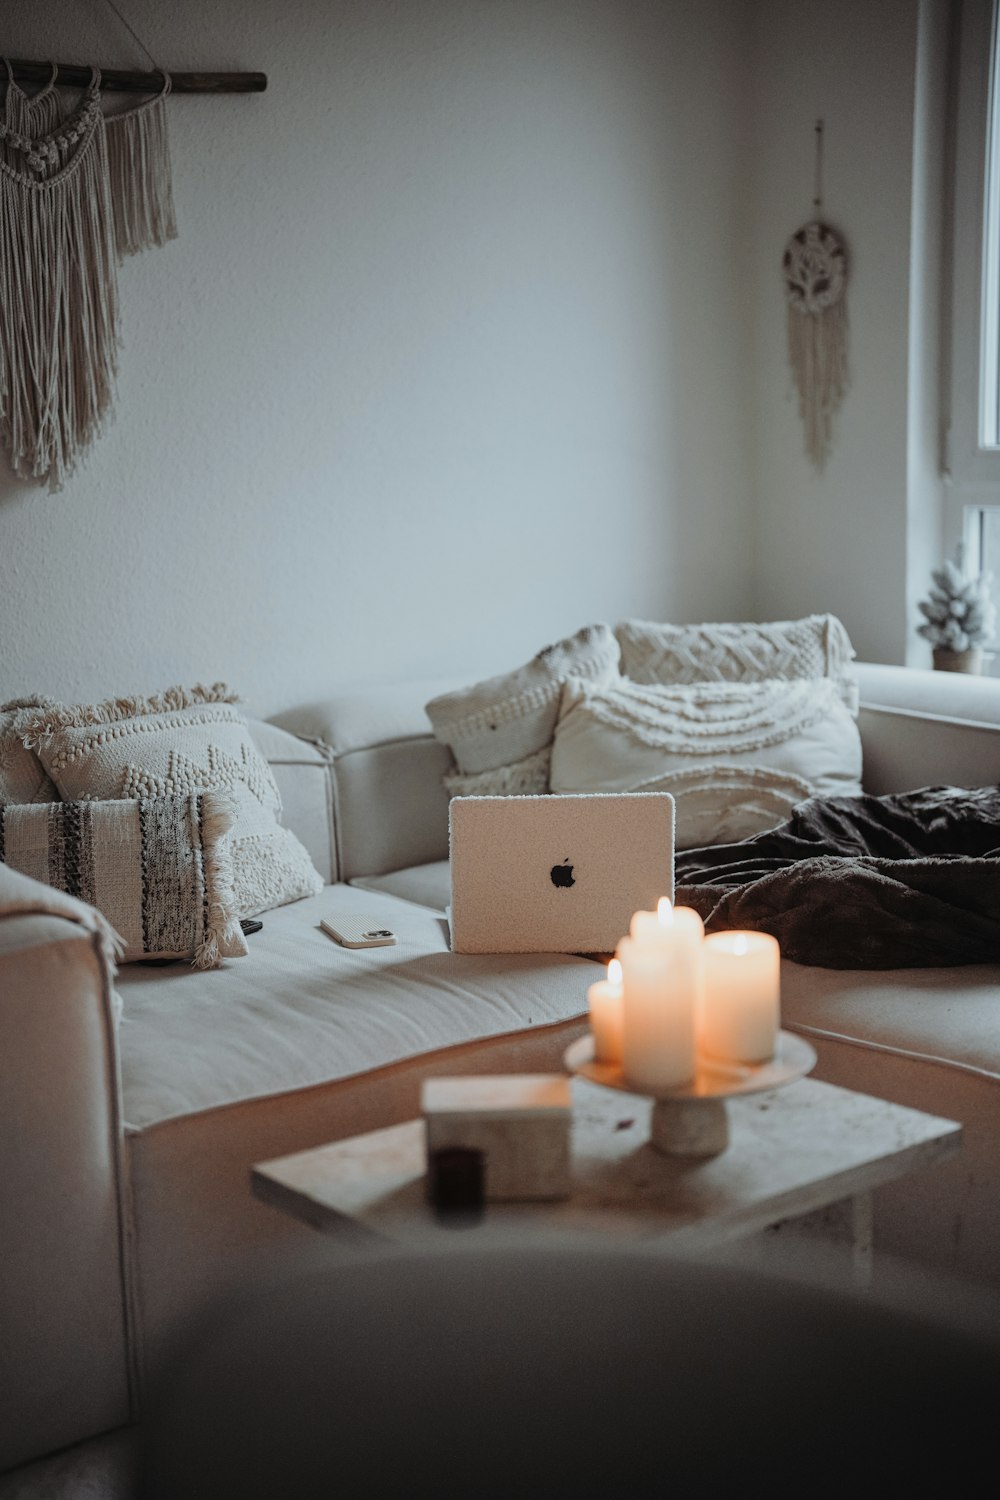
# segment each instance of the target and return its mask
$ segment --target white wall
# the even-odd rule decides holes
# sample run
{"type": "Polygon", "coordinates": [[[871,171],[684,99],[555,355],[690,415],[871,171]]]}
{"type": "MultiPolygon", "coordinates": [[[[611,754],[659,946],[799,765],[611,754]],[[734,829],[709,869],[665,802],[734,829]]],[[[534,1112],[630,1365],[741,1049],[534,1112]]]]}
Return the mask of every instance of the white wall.
{"type": "MultiPolygon", "coordinates": [[[[169,108],[180,239],[129,262],[121,273],[124,345],[114,423],[58,496],[0,473],[0,697],[36,690],[73,700],[225,678],[264,716],[350,681],[502,670],[591,619],[743,617],[751,605],[745,286],[741,240],[749,10],[733,0],[212,0],[129,0],[124,14],[166,67],[264,70],[269,88],[255,97],[174,97],[169,108]]],[[[901,337],[894,228],[907,188],[866,151],[861,184],[849,185],[863,128],[834,121],[831,101],[831,211],[844,216],[859,250],[854,298],[860,385],[849,420],[870,429],[857,457],[845,441],[831,483],[841,497],[851,478],[887,507],[876,551],[897,522],[901,426],[894,399],[871,411],[901,337]],[[891,306],[866,336],[865,311],[889,290],[891,306]]],[[[765,520],[764,600],[805,609],[837,607],[860,619],[872,568],[843,583],[843,546],[803,581],[782,580],[797,549],[852,532],[861,502],[842,513],[791,452],[781,458],[765,520]],[[804,511],[788,516],[788,488],[802,485],[804,511]]],[[[141,56],[100,0],[7,0],[3,42],[11,55],[134,66],[141,56]]],[[[807,203],[813,90],[796,92],[793,120],[780,99],[788,65],[774,73],[769,196],[773,255],[807,203]]],[[[887,126],[894,149],[902,127],[909,28],[903,18],[865,59],[857,98],[842,101],[845,121],[887,63],[898,95],[887,126]]],[[[792,418],[773,402],[764,411],[765,436],[792,418]]]]}
{"type": "MultiPolygon", "coordinates": [[[[907,580],[909,469],[927,487],[917,504],[922,528],[939,499],[911,423],[927,419],[935,394],[910,389],[910,306],[924,309],[922,356],[936,360],[929,300],[935,295],[933,245],[917,267],[918,287],[911,285],[914,116],[919,7],[916,0],[758,0],[753,9],[753,151],[747,191],[751,204],[746,295],[753,310],[752,417],[756,519],[755,609],[759,618],[796,616],[812,610],[831,610],[843,619],[862,659],[902,662],[906,656],[911,598],[907,580]],[[849,258],[848,289],[850,388],[835,424],[833,453],[819,474],[805,456],[802,429],[788,365],[781,257],[788,236],[813,215],[815,119],[825,121],[824,218],[845,237],[849,258]]],[[[934,205],[917,202],[916,223],[930,222],[934,205]]],[[[927,536],[914,565],[923,568],[927,536]]],[[[929,191],[933,191],[933,163],[928,164],[929,191]]]]}

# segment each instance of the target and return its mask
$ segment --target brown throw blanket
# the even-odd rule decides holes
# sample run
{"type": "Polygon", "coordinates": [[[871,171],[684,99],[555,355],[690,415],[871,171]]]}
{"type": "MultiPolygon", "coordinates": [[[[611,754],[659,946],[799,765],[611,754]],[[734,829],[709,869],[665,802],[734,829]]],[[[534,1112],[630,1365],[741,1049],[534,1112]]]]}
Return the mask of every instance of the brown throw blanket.
{"type": "Polygon", "coordinates": [[[738,843],[678,851],[675,862],[675,900],[699,911],[708,931],[739,928],[766,931],[778,940],[783,956],[799,963],[841,969],[881,969],[1000,962],[1000,786],[978,789],[938,786],[895,795],[812,799],[797,806],[788,822],[738,843]]]}

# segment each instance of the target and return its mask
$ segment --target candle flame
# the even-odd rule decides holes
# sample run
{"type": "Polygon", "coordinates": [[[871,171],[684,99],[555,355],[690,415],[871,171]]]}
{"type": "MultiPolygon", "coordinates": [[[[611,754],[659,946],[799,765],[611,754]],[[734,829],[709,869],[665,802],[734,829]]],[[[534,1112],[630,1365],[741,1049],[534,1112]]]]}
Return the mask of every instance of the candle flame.
{"type": "Polygon", "coordinates": [[[616,958],[612,958],[608,965],[608,982],[615,986],[621,986],[623,975],[622,963],[616,958]]]}
{"type": "Polygon", "coordinates": [[[659,926],[663,928],[669,928],[673,926],[673,908],[670,899],[666,897],[661,897],[658,902],[657,907],[657,918],[659,926]]]}
{"type": "Polygon", "coordinates": [[[734,938],[732,952],[737,955],[745,955],[749,949],[749,945],[748,940],[745,935],[739,934],[734,938]]]}

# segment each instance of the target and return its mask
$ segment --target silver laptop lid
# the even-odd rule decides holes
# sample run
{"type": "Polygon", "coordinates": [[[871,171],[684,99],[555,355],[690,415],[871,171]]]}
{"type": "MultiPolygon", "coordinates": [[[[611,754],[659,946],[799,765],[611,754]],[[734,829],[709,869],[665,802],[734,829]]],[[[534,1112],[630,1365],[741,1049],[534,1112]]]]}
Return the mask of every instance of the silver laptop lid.
{"type": "Polygon", "coordinates": [[[674,833],[674,798],[661,793],[600,793],[534,796],[455,797],[449,805],[451,904],[449,915],[452,951],[468,953],[530,952],[611,953],[638,909],[653,910],[662,895],[673,899],[674,833]]]}

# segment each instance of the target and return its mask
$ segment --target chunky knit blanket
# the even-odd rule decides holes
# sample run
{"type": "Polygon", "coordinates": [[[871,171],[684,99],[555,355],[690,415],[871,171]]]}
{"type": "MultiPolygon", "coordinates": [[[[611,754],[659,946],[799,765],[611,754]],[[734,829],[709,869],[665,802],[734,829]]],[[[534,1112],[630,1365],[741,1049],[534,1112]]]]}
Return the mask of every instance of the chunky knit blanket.
{"type": "Polygon", "coordinates": [[[708,931],[739,928],[770,932],[779,942],[783,956],[801,964],[843,969],[882,969],[1000,962],[1000,786],[980,789],[938,786],[887,796],[816,798],[802,802],[781,825],[737,843],[678,851],[675,864],[675,900],[699,910],[708,931]]]}

